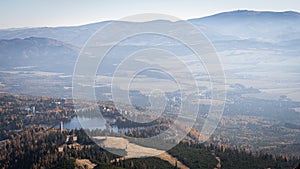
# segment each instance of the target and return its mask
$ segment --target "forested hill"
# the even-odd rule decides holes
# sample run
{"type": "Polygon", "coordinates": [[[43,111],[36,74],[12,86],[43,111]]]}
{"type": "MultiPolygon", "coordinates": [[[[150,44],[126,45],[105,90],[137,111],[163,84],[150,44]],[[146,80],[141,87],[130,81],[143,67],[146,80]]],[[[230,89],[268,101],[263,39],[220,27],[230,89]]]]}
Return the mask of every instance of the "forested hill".
{"type": "MultiPolygon", "coordinates": [[[[75,159],[87,159],[96,165],[95,168],[117,169],[124,168],[134,169],[173,168],[177,168],[167,162],[155,157],[136,159],[128,159],[117,162],[110,162],[119,157],[101,148],[92,142],[87,136],[84,130],[76,130],[61,132],[55,129],[45,132],[36,128],[34,129],[28,129],[10,136],[9,140],[1,144],[0,161],[0,168],[21,168],[25,169],[34,168],[50,168],[73,169],[77,164],[75,159]],[[70,139],[66,144],[65,141],[68,135],[75,135],[79,138],[75,140],[70,139]],[[58,151],[62,145],[66,145],[63,151],[58,151]],[[81,148],[72,147],[74,145],[80,145],[81,148]],[[71,148],[67,147],[72,144],[71,148]]],[[[179,145],[168,151],[171,155],[175,157],[181,162],[192,169],[203,168],[216,168],[228,169],[275,168],[294,168],[300,164],[299,158],[283,156],[276,156],[262,153],[255,155],[249,154],[242,150],[237,149],[220,147],[212,145],[208,146],[203,144],[180,143],[179,145]]]]}

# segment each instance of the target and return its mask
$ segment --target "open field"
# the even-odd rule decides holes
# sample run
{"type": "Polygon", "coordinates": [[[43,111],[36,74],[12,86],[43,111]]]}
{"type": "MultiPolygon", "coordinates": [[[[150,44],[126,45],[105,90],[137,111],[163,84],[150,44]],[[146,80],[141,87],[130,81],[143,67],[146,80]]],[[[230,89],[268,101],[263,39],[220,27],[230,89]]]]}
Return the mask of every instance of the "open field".
{"type": "Polygon", "coordinates": [[[152,148],[145,147],[129,142],[127,139],[119,137],[114,137],[96,136],[98,137],[93,137],[94,139],[103,141],[100,146],[107,148],[123,149],[128,153],[125,157],[118,159],[121,160],[132,158],[147,157],[152,156],[156,156],[163,160],[167,161],[174,166],[176,165],[176,160],[177,162],[177,166],[182,169],[188,169],[188,167],[183,164],[175,158],[166,152],[164,151],[152,148]]]}

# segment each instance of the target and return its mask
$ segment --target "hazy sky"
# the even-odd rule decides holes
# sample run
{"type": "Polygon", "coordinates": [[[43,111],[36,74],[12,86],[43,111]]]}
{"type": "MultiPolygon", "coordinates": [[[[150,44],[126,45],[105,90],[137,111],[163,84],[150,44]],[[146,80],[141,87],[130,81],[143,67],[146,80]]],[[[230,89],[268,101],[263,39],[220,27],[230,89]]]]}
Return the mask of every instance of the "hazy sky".
{"type": "Polygon", "coordinates": [[[300,0],[0,0],[0,28],[30,27],[53,26],[59,26],[78,25],[106,20],[116,20],[129,15],[144,13],[159,13],[171,15],[183,19],[197,18],[210,15],[221,12],[241,9],[273,11],[288,11],[286,10],[300,11],[300,0]]]}

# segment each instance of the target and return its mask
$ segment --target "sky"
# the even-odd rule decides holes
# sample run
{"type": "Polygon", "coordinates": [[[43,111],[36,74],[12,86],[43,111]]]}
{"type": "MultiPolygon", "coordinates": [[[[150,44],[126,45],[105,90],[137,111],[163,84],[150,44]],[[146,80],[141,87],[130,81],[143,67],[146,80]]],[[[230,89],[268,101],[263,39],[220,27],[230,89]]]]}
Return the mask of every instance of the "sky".
{"type": "Polygon", "coordinates": [[[0,0],[0,29],[8,28],[39,27],[44,27],[81,25],[91,23],[108,20],[117,20],[130,15],[146,13],[157,13],[171,15],[181,19],[186,19],[197,18],[223,12],[235,10],[241,10],[276,11],[295,11],[300,12],[300,0],[0,0]]]}

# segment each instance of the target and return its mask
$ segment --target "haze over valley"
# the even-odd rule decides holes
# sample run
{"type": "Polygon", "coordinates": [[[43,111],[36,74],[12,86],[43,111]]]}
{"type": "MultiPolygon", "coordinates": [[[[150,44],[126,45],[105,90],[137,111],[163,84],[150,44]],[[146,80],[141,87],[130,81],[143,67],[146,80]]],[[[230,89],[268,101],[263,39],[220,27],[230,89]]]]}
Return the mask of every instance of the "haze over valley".
{"type": "MultiPolygon", "coordinates": [[[[78,26],[21,28],[0,29],[0,146],[5,145],[5,151],[9,155],[6,160],[5,153],[0,154],[0,168],[19,167],[23,165],[29,168],[37,168],[51,164],[55,167],[63,165],[87,163],[92,167],[149,168],[161,167],[168,168],[180,167],[185,168],[228,168],[239,167],[235,163],[245,168],[249,166],[256,168],[268,167],[289,168],[299,164],[300,152],[300,31],[300,13],[292,11],[280,12],[264,11],[236,10],[199,18],[193,18],[186,21],[201,32],[219,57],[225,79],[218,75],[214,80],[215,84],[213,89],[211,77],[221,72],[208,72],[205,65],[214,66],[214,64],[197,61],[194,53],[186,46],[171,38],[150,34],[139,35],[123,40],[108,53],[98,66],[94,77],[84,77],[93,79],[93,85],[83,82],[78,85],[84,88],[92,87],[95,91],[95,103],[84,99],[82,107],[76,105],[77,97],[73,101],[76,69],[80,55],[84,54],[92,35],[106,26],[114,22],[121,26],[116,33],[106,39],[114,39],[123,29],[136,25],[136,29],[153,25],[169,25],[168,33],[175,32],[183,21],[154,20],[145,22],[107,21],[78,26]],[[166,66],[170,72],[176,72],[183,81],[180,85],[186,87],[185,95],[181,94],[176,79],[169,74],[156,69],[146,70],[139,74],[128,85],[126,79],[136,69],[160,64],[167,61],[166,66]],[[206,136],[198,129],[204,126],[205,122],[214,118],[218,119],[216,130],[202,142],[197,139],[206,136]],[[113,89],[122,96],[128,93],[132,107],[125,103],[113,103],[113,89]],[[22,152],[24,146],[39,153],[31,158],[13,152],[11,147],[15,147],[22,152]],[[140,155],[138,148],[156,153],[154,158],[134,159],[140,155]],[[212,105],[224,103],[224,113],[210,115],[212,105]],[[43,151],[32,145],[23,146],[34,141],[34,136],[43,141],[36,141],[38,145],[43,145],[43,151]],[[185,78],[184,66],[188,67],[194,79],[185,78]],[[161,133],[168,133],[154,140],[138,141],[143,138],[151,138],[161,133]],[[135,122],[143,111],[149,113],[139,120],[147,123],[135,122]],[[198,84],[197,93],[189,88],[194,83],[198,84]],[[170,57],[174,52],[181,61],[180,63],[170,57]],[[137,50],[144,50],[143,57],[135,55],[137,50]],[[32,165],[22,164],[26,158],[31,159],[32,165]],[[147,48],[161,49],[147,54],[147,48]],[[117,88],[113,87],[114,78],[119,79],[117,88]],[[224,96],[225,100],[218,100],[213,96],[224,96]],[[102,114],[99,122],[97,112],[98,108],[102,114]],[[188,104],[182,104],[183,98],[189,100],[188,104]],[[53,141],[53,145],[42,143],[44,141],[53,141]],[[174,114],[183,108],[185,113],[174,114]],[[196,104],[197,112],[190,111],[196,104]],[[184,135],[183,140],[176,140],[180,135],[184,135]],[[226,92],[218,90],[224,85],[226,92]],[[165,145],[160,145],[160,139],[164,140],[165,145]],[[148,88],[160,90],[148,92],[148,88]],[[170,51],[167,55],[161,51],[170,51]],[[191,158],[198,155],[202,158],[191,158]],[[156,106],[164,103],[164,107],[156,106]],[[49,154],[40,158],[41,154],[49,154]],[[101,145],[105,150],[95,145],[101,145]],[[127,55],[130,61],[126,62],[127,55]],[[18,159],[15,165],[14,158],[18,159]],[[120,72],[115,72],[122,67],[120,72]]],[[[192,39],[199,31],[188,31],[184,34],[192,39]]],[[[116,41],[108,41],[97,46],[102,49],[116,41]]],[[[197,43],[202,44],[206,40],[200,39],[197,43]]]]}

